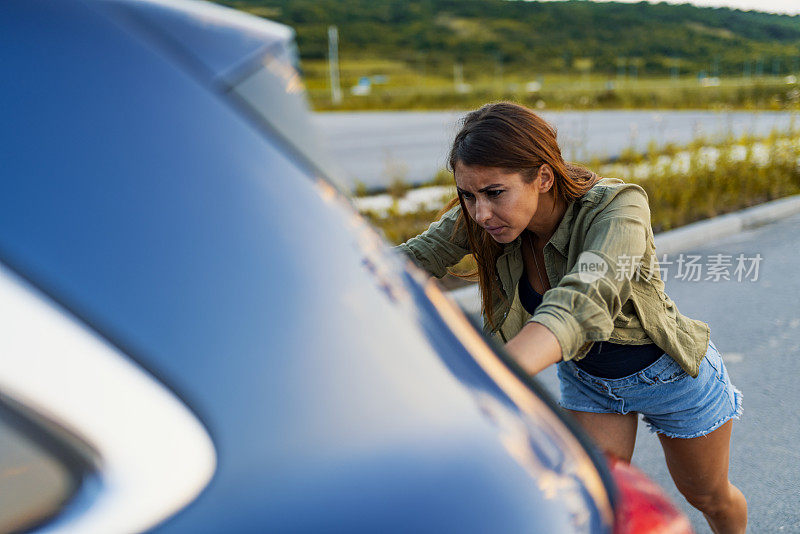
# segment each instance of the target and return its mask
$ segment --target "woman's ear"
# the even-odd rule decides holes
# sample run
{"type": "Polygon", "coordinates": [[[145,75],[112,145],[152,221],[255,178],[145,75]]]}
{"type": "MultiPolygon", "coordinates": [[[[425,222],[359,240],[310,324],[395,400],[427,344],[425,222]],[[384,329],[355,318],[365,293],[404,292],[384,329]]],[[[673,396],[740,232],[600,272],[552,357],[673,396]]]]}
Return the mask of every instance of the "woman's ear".
{"type": "Polygon", "coordinates": [[[540,166],[537,172],[537,178],[539,178],[539,188],[540,192],[544,193],[548,191],[552,188],[554,181],[554,174],[552,169],[549,165],[545,163],[540,166]]]}

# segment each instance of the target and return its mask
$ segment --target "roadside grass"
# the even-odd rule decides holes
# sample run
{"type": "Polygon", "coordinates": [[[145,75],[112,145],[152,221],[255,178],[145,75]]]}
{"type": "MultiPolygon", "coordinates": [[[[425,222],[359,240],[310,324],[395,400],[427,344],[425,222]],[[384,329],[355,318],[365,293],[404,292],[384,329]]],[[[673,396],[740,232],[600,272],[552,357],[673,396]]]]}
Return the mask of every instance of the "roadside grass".
{"type": "Polygon", "coordinates": [[[669,230],[704,219],[739,210],[779,198],[800,193],[800,131],[795,130],[781,134],[774,132],[768,138],[758,139],[750,137],[729,139],[714,145],[696,142],[683,149],[672,148],[665,154],[654,151],[626,165],[601,165],[599,171],[602,176],[615,176],[642,186],[648,194],[651,210],[651,223],[655,233],[669,230]]]}
{"type": "Polygon", "coordinates": [[[424,65],[384,59],[356,59],[341,60],[339,71],[343,98],[340,104],[331,103],[327,61],[322,60],[306,60],[301,65],[311,105],[315,111],[390,110],[445,110],[477,107],[490,100],[510,99],[538,109],[712,109],[777,110],[800,109],[800,87],[797,82],[798,76],[781,76],[698,78],[693,76],[671,77],[617,77],[600,74],[569,74],[510,71],[499,74],[495,68],[465,70],[457,88],[453,73],[442,74],[441,70],[426,69],[424,65]],[[349,90],[363,78],[373,79],[369,94],[353,95],[349,90]]]}

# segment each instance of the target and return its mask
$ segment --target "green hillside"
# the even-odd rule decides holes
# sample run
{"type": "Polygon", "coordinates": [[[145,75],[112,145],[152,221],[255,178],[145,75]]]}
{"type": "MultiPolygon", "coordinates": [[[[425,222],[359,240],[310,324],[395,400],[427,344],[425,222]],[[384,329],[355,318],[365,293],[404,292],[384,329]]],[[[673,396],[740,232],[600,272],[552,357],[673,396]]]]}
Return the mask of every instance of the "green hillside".
{"type": "Polygon", "coordinates": [[[327,26],[337,24],[340,36],[340,57],[352,59],[383,59],[403,62],[417,69],[451,75],[454,62],[462,63],[465,74],[490,67],[508,72],[520,70],[554,73],[584,72],[637,75],[695,75],[703,70],[709,75],[784,75],[800,71],[800,17],[733,10],[726,8],[700,8],[691,5],[599,3],[575,0],[558,2],[483,0],[236,0],[223,3],[295,27],[302,60],[323,60],[327,53],[327,26]]]}

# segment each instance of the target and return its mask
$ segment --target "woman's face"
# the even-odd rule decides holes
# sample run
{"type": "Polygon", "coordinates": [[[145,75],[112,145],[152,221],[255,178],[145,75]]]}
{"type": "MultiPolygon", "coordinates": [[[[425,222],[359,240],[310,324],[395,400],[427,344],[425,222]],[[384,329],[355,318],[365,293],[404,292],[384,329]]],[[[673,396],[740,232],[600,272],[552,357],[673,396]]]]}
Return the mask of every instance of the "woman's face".
{"type": "Polygon", "coordinates": [[[454,171],[456,185],[469,215],[478,225],[482,227],[499,243],[509,243],[518,237],[528,226],[535,214],[539,203],[539,192],[540,172],[531,183],[526,183],[520,173],[494,167],[470,166],[457,162],[454,171]]]}

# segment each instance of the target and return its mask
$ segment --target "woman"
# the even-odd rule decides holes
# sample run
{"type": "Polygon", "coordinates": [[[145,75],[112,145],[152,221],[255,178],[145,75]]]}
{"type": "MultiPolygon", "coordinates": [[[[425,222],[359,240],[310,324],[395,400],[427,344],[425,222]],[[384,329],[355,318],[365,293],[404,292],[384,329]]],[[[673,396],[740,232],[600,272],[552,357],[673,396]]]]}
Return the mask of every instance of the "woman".
{"type": "Polygon", "coordinates": [[[630,461],[633,454],[639,413],[659,437],[671,476],[689,503],[703,512],[714,533],[745,532],[748,508],[743,494],[727,480],[732,420],[741,413],[741,394],[732,384],[706,324],[683,316],[665,292],[655,255],[647,195],[640,186],[602,177],[563,161],[553,128],[528,109],[511,103],[494,103],[468,114],[454,141],[448,161],[459,193],[441,219],[399,248],[437,278],[469,253],[477,262],[485,330],[505,342],[508,353],[532,375],[557,362],[562,404],[604,451],[630,461]]]}

